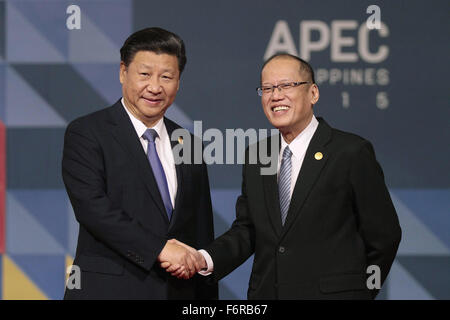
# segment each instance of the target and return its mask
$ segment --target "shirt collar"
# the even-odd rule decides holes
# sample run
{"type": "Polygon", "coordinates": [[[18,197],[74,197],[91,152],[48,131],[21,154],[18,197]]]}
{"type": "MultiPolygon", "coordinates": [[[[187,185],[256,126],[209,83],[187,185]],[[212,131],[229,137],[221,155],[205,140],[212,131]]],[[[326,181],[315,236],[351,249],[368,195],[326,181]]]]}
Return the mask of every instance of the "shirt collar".
{"type": "Polygon", "coordinates": [[[302,155],[306,150],[312,137],[317,129],[319,123],[315,116],[313,115],[311,120],[307,127],[299,134],[295,138],[290,144],[287,144],[283,137],[281,139],[281,145],[280,154],[283,154],[285,147],[289,145],[290,150],[296,158],[301,158],[302,155]]]}
{"type": "MultiPolygon", "coordinates": [[[[122,105],[127,113],[139,138],[143,137],[142,136],[148,128],[147,127],[144,123],[135,117],[125,106],[124,100],[122,97],[121,101],[122,105]]],[[[157,132],[159,137],[161,138],[163,131],[164,126],[165,128],[163,117],[150,129],[154,129],[157,132]]]]}

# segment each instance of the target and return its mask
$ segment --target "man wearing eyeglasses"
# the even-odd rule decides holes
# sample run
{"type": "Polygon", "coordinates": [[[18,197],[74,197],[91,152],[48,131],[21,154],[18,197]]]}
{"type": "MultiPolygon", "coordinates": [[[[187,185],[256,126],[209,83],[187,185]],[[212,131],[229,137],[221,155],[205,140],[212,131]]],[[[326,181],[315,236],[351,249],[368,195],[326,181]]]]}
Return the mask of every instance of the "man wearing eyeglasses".
{"type": "MultiPolygon", "coordinates": [[[[236,203],[236,218],[230,230],[214,241],[206,250],[200,250],[205,259],[199,264],[218,281],[231,272],[255,253],[248,291],[248,299],[373,299],[378,292],[379,286],[368,286],[368,270],[378,270],[379,284],[384,282],[395,257],[401,236],[399,222],[385,183],[381,167],[376,160],[373,148],[370,142],[358,136],[331,128],[323,119],[314,117],[313,107],[319,99],[319,89],[315,83],[313,69],[306,61],[287,54],[281,54],[271,58],[262,66],[261,85],[257,90],[260,95],[264,112],[271,124],[279,130],[281,137],[271,137],[281,141],[277,173],[272,175],[261,175],[262,164],[244,164],[242,192],[236,203]]],[[[249,156],[251,149],[247,149],[246,160],[249,156]]],[[[167,271],[177,273],[169,267],[167,271]]]]}

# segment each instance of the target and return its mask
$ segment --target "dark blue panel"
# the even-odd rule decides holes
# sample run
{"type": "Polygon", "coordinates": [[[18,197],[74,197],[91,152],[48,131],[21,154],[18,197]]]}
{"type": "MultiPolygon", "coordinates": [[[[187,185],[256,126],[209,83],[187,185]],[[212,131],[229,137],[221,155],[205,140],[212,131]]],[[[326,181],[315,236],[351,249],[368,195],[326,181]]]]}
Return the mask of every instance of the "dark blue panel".
{"type": "MultiPolygon", "coordinates": [[[[78,117],[105,107],[109,106],[106,100],[89,85],[75,70],[72,66],[63,64],[14,64],[13,67],[32,88],[37,92],[68,122],[78,117]]],[[[117,97],[121,97],[121,92],[117,92],[117,97]]]]}
{"type": "Polygon", "coordinates": [[[450,266],[450,256],[401,256],[396,259],[421,285],[437,299],[442,300],[446,300],[450,299],[450,272],[449,274],[450,266]]]}
{"type": "Polygon", "coordinates": [[[7,130],[7,188],[30,189],[36,188],[57,189],[64,188],[61,175],[61,165],[64,134],[65,128],[11,128],[7,130]]]}

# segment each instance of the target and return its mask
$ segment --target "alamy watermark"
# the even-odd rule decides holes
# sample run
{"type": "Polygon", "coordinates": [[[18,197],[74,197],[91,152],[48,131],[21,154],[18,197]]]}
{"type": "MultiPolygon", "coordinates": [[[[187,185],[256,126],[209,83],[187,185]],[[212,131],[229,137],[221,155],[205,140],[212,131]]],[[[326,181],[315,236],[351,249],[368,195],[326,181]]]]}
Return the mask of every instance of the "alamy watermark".
{"type": "Polygon", "coordinates": [[[194,121],[194,140],[188,130],[181,128],[173,131],[170,138],[173,141],[178,142],[173,149],[175,164],[202,164],[203,162],[208,165],[215,164],[255,164],[261,164],[260,175],[272,175],[277,173],[279,147],[280,149],[279,133],[277,129],[271,129],[269,134],[267,129],[258,129],[251,128],[244,131],[242,128],[229,129],[225,129],[225,134],[220,130],[216,128],[210,128],[203,131],[202,121],[194,121]],[[248,141],[248,156],[245,160],[245,150],[247,146],[248,141]]]}
{"type": "Polygon", "coordinates": [[[67,267],[66,272],[67,279],[66,280],[66,288],[70,290],[77,289],[77,290],[81,289],[81,271],[79,266],[75,265],[71,265],[67,267]]]}
{"type": "Polygon", "coordinates": [[[369,30],[375,29],[380,30],[381,28],[381,10],[379,6],[377,5],[371,5],[367,7],[366,12],[368,14],[372,14],[367,18],[366,23],[366,25],[369,30]]]}
{"type": "Polygon", "coordinates": [[[66,26],[68,30],[72,30],[76,29],[77,30],[81,29],[81,10],[79,6],[77,5],[72,5],[74,4],[67,6],[66,13],[70,15],[66,18],[66,26]]]}
{"type": "Polygon", "coordinates": [[[371,275],[367,278],[366,285],[369,290],[378,289],[378,291],[381,287],[381,274],[380,267],[377,265],[371,265],[367,267],[366,272],[366,273],[371,275]]]}

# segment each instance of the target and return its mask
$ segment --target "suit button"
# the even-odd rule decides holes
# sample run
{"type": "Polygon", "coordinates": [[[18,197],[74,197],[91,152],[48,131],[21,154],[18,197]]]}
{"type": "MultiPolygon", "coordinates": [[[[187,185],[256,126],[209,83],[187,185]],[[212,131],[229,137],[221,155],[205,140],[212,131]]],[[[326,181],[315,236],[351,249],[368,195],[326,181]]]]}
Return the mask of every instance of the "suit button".
{"type": "Polygon", "coordinates": [[[280,246],[278,251],[280,251],[278,252],[282,254],[285,253],[285,247],[281,246],[280,246]]]}

